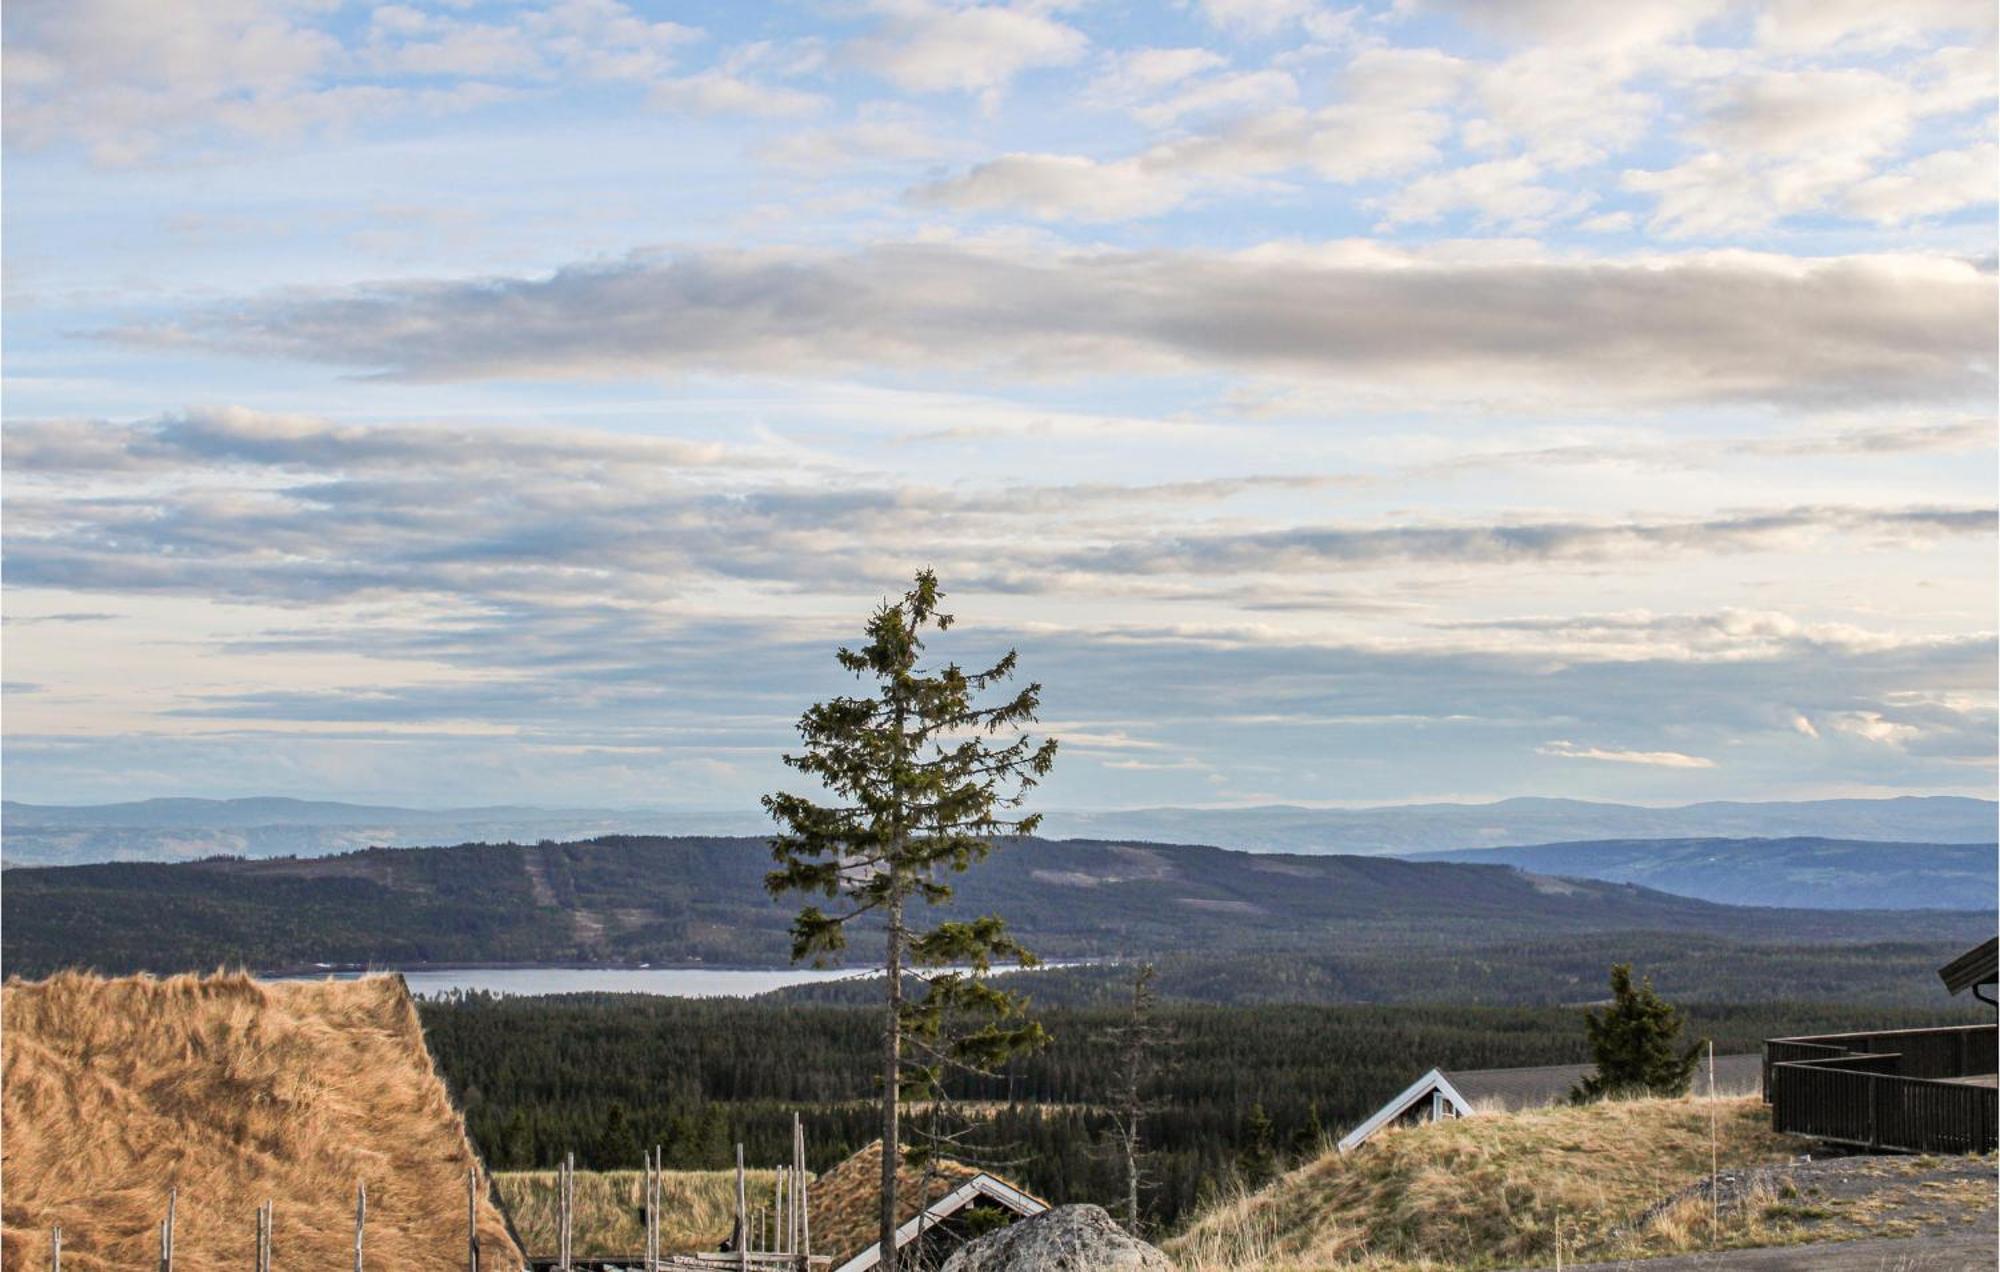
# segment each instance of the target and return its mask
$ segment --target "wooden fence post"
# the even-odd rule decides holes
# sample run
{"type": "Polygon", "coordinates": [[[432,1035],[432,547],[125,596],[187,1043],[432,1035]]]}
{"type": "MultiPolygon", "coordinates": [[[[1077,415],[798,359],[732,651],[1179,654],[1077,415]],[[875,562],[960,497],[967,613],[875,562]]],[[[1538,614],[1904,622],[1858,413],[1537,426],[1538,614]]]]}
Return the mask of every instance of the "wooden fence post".
{"type": "Polygon", "coordinates": [[[468,1233],[467,1262],[468,1272],[479,1272],[480,1253],[478,1235],[478,1168],[476,1163],[468,1166],[467,1178],[468,1198],[468,1233]]]}
{"type": "Polygon", "coordinates": [[[177,1202],[177,1186],[170,1187],[166,1214],[161,1227],[160,1262],[161,1272],[172,1272],[177,1202]]]}
{"type": "Polygon", "coordinates": [[[364,1244],[366,1213],[366,1197],[365,1182],[360,1182],[357,1186],[353,1250],[353,1272],[364,1272],[364,1244]]]}
{"type": "Polygon", "coordinates": [[[739,1270],[748,1268],[748,1251],[749,1237],[744,1165],[744,1145],[739,1141],[736,1146],[736,1197],[737,1249],[739,1270]]]}
{"type": "Polygon", "coordinates": [[[52,1225],[51,1238],[51,1272],[61,1272],[61,1261],[62,1229],[60,1223],[52,1225]]]}
{"type": "Polygon", "coordinates": [[[256,1265],[257,1272],[271,1272],[273,1222],[274,1218],[274,1202],[268,1199],[257,1207],[256,1265]]]}
{"type": "Polygon", "coordinates": [[[800,1249],[804,1266],[809,1267],[811,1254],[809,1194],[806,1178],[806,1155],[802,1119],[795,1111],[794,1124],[794,1141],[795,1157],[800,1177],[800,1196],[801,1200],[800,1217],[801,1232],[800,1249]]]}
{"type": "Polygon", "coordinates": [[[566,1152],[562,1165],[561,1190],[561,1255],[563,1272],[572,1272],[575,1254],[574,1239],[575,1156],[573,1152],[566,1152]]]}

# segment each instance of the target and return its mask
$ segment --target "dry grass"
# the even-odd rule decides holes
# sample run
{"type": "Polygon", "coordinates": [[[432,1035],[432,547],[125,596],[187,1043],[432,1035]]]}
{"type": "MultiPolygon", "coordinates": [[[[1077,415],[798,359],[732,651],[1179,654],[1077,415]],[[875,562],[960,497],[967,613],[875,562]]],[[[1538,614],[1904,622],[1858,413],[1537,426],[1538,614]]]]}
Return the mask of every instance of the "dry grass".
{"type": "MultiPolygon", "coordinates": [[[[838,1264],[878,1242],[881,1189],[882,1141],[874,1141],[814,1180],[807,1189],[814,1252],[831,1254],[838,1264]]],[[[982,1173],[972,1166],[938,1157],[928,1171],[900,1161],[897,1177],[897,1223],[906,1222],[965,1181],[982,1173]]]]}
{"type": "MultiPolygon", "coordinates": [[[[1700,1100],[1637,1100],[1468,1118],[1388,1131],[1348,1157],[1327,1153],[1257,1192],[1226,1199],[1206,1211],[1167,1247],[1182,1267],[1202,1272],[1316,1268],[1479,1269],[1553,1260],[1559,1225],[1566,1252],[1609,1255],[1619,1226],[1708,1171],[1711,1105],[1700,1100]]],[[[1783,1161],[1799,1150],[1796,1142],[1771,1132],[1766,1108],[1755,1099],[1719,1100],[1722,1164],[1727,1167],[1783,1161]]]]}
{"type": "MultiPolygon", "coordinates": [[[[257,1205],[275,1200],[275,1258],[293,1267],[344,1267],[351,1258],[353,1203],[357,1181],[369,1188],[367,1247],[370,1267],[462,1269],[465,1249],[465,1173],[474,1153],[425,1048],[416,1012],[399,978],[264,984],[244,975],[102,978],[66,972],[41,983],[9,982],[0,994],[4,1031],[4,1205],[0,1205],[0,1261],[11,1267],[42,1266],[52,1222],[63,1225],[65,1268],[83,1272],[153,1266],[169,1185],[178,1185],[177,1267],[251,1267],[257,1205]]],[[[480,1241],[489,1258],[519,1256],[497,1212],[484,1206],[480,1241]]]]}
{"type": "MultiPolygon", "coordinates": [[[[643,1251],[643,1171],[577,1172],[572,1230],[575,1252],[580,1256],[632,1255],[643,1251]]],[[[735,1173],[731,1171],[668,1171],[663,1175],[662,1238],[664,1254],[714,1250],[733,1228],[735,1208],[735,1173]]],[[[530,1254],[553,1254],[557,1248],[557,1177],[554,1171],[498,1172],[494,1180],[518,1235],[530,1254]]],[[[746,1189],[751,1210],[771,1205],[776,1171],[746,1171],[746,1189]]]]}

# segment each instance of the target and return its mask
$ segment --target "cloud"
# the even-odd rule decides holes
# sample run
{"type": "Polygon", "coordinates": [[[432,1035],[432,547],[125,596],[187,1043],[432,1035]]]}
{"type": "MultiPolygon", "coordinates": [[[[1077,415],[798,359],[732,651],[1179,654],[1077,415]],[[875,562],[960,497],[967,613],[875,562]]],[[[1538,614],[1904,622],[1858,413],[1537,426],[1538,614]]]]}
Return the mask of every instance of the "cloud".
{"type": "Polygon", "coordinates": [[[1638,751],[1579,746],[1567,740],[1555,740],[1537,747],[1537,754],[1566,758],[1683,769],[1707,769],[1716,767],[1714,760],[1673,751],[1638,751]]]}
{"type": "Polygon", "coordinates": [[[1891,6],[1869,0],[1765,0],[1754,26],[1760,43],[1785,53],[1824,52],[1836,49],[1879,51],[1910,46],[1928,38],[1935,32],[1954,31],[1973,38],[1990,37],[1994,27],[1994,8],[1977,0],[1903,0],[1891,6]]]}
{"type": "Polygon", "coordinates": [[[1966,148],[1932,152],[1850,186],[1842,196],[1843,208],[1852,215],[1884,225],[1896,225],[1994,202],[1996,169],[2000,169],[2000,151],[1990,142],[1966,148]]]}
{"type": "Polygon", "coordinates": [[[1069,553],[1056,562],[1061,568],[1108,574],[1302,572],[1373,567],[1395,562],[1479,564],[1586,562],[1684,552],[1724,553],[1770,549],[1831,533],[1923,539],[1939,535],[1987,535],[1994,529],[1995,510],[1799,508],[1686,521],[1593,523],[1577,522],[1530,522],[1468,526],[1404,525],[1382,528],[1310,526],[1236,534],[1178,534],[1069,553]]]}
{"type": "Polygon", "coordinates": [[[1015,209],[1043,219],[1122,220],[1163,215],[1212,191],[1245,187],[1259,178],[1305,171],[1330,181],[1351,182],[1408,171],[1436,160],[1448,122],[1439,114],[1338,105],[1316,111],[1288,108],[1243,115],[1206,131],[1161,143],[1127,159],[1104,161],[1063,154],[1010,154],[982,163],[960,175],[923,186],[911,193],[919,202],[965,210],[1015,209]]]}
{"type": "Polygon", "coordinates": [[[1572,218],[1589,207],[1591,196],[1542,184],[1539,166],[1527,159],[1517,158],[1460,167],[1421,177],[1382,201],[1384,227],[1435,222],[1461,209],[1475,213],[1482,224],[1520,229],[1537,229],[1555,220],[1572,218]]]}
{"type": "MultiPolygon", "coordinates": [[[[1083,482],[941,489],[812,467],[793,453],[595,432],[429,425],[356,426],[219,407],[140,422],[17,421],[5,433],[10,505],[5,567],[12,586],[303,605],[402,597],[460,607],[654,605],[724,584],[797,593],[871,591],[897,580],[910,541],[928,543],[936,567],[964,586],[997,594],[1170,597],[1206,579],[1283,583],[1391,571],[1407,600],[1429,575],[1641,562],[1687,556],[1789,551],[1839,538],[1859,549],[1992,535],[1991,509],[1806,507],[1683,519],[1417,521],[1342,524],[1248,521],[1241,507],[1218,527],[1189,515],[1197,507],[1329,489],[1339,477],[1274,474],[1143,484],[1083,482]]],[[[1530,641],[1603,657],[1680,648],[1682,658],[1756,657],[1790,641],[1847,641],[1836,628],[1804,632],[1732,615],[1700,630],[1665,631],[1654,620],[1593,628],[1433,626],[1427,639],[1517,646],[1530,641]]],[[[1366,607],[1366,597],[1334,599],[1336,608],[1366,607]]]]}
{"type": "Polygon", "coordinates": [[[762,118],[793,118],[815,114],[827,108],[830,102],[820,95],[751,80],[718,68],[690,76],[660,81],[649,91],[649,103],[664,110],[699,116],[732,115],[762,118]]]}
{"type": "Polygon", "coordinates": [[[1018,75],[1027,70],[1072,64],[1082,57],[1089,44],[1081,32],[1026,5],[988,4],[951,5],[924,0],[881,0],[873,7],[880,16],[877,30],[846,45],[845,59],[909,91],[993,93],[1002,90],[1018,75]]]}
{"type": "Polygon", "coordinates": [[[1301,25],[1310,34],[1323,38],[1339,34],[1346,28],[1342,16],[1327,12],[1317,0],[1195,0],[1194,6],[1210,24],[1229,34],[1245,39],[1271,39],[1301,25]]]}
{"type": "Polygon", "coordinates": [[[65,0],[61,3],[8,5],[5,11],[5,124],[8,143],[31,148],[76,141],[101,163],[120,164],[151,158],[179,144],[231,137],[276,140],[398,116],[465,111],[502,99],[518,86],[547,83],[559,75],[605,80],[639,80],[663,73],[677,48],[697,34],[685,25],[644,20],[616,0],[565,0],[507,25],[475,22],[398,5],[379,6],[347,43],[318,7],[275,0],[216,0],[194,5],[155,4],[144,0],[65,0]]]}
{"type": "Polygon", "coordinates": [[[945,244],[892,244],[852,252],[714,251],[570,267],[544,277],[395,282],[313,294],[279,293],[193,313],[177,324],[124,329],[127,342],[328,363],[404,379],[563,378],[724,370],[805,374],[878,368],[1048,376],[1229,372],[1330,381],[1413,405],[1420,401],[1867,403],[1955,399],[1990,392],[1997,318],[1991,277],[1969,263],[1923,256],[1792,258],[1736,252],[1620,259],[1441,259],[1369,245],[1277,246],[1241,254],[1184,251],[1046,253],[945,244]]]}
{"type": "Polygon", "coordinates": [[[1671,236],[1719,235],[1759,229],[1791,216],[1823,211],[1892,224],[1993,201],[1991,142],[1960,149],[1946,148],[1889,168],[1926,116],[1959,111],[1995,93],[1990,67],[1947,77],[1945,87],[1922,89],[1887,71],[1846,67],[1765,71],[1733,77],[1711,88],[1702,115],[1687,136],[1699,149],[1668,168],[1627,171],[1624,188],[1657,197],[1649,229],[1671,236]]]}

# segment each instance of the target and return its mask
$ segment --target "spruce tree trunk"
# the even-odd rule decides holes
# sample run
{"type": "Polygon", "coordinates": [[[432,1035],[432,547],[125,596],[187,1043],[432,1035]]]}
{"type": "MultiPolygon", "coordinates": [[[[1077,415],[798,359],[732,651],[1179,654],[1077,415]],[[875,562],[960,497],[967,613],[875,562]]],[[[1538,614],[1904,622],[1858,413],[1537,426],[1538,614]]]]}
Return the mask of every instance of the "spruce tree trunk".
{"type": "Polygon", "coordinates": [[[1139,1185],[1139,1175],[1137,1157],[1138,1123],[1135,1115],[1125,1140],[1125,1155],[1127,1194],[1127,1230],[1135,1237],[1140,1236],[1139,1185]]]}
{"type": "Polygon", "coordinates": [[[902,898],[894,895],[889,902],[887,955],[888,1001],[883,1043],[882,1180],[880,1223],[880,1268],[885,1272],[897,1272],[898,1260],[895,1239],[897,1224],[897,1181],[899,1157],[900,1008],[903,990],[900,982],[902,930],[902,898]]]}

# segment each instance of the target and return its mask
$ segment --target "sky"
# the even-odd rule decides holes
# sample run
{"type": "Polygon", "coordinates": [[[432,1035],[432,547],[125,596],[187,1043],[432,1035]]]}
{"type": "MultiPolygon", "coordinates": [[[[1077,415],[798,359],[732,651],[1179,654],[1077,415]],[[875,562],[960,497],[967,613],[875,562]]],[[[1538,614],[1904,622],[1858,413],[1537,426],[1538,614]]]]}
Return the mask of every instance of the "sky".
{"type": "Polygon", "coordinates": [[[851,0],[761,4],[15,0],[5,7],[4,793],[38,803],[265,794],[402,803],[741,808],[788,780],[779,760],[807,703],[856,689],[831,656],[921,566],[936,568],[959,623],[932,651],[972,665],[1014,647],[1063,751],[1039,801],[1055,808],[1482,800],[1529,794],[1643,802],[1992,792],[1995,780],[1995,30],[1991,0],[1395,0],[1391,3],[851,0]]]}

